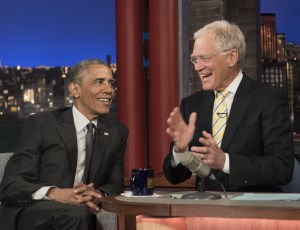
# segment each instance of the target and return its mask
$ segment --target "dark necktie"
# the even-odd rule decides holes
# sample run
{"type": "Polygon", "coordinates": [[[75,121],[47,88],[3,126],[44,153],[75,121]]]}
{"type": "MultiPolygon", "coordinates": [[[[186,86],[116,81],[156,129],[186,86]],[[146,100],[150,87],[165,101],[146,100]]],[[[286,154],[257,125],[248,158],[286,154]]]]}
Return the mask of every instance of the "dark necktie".
{"type": "Polygon", "coordinates": [[[84,184],[88,184],[89,181],[88,180],[89,176],[90,164],[92,156],[94,139],[94,130],[95,126],[91,121],[86,127],[87,129],[86,138],[86,148],[85,165],[84,172],[83,174],[82,181],[84,184]]]}

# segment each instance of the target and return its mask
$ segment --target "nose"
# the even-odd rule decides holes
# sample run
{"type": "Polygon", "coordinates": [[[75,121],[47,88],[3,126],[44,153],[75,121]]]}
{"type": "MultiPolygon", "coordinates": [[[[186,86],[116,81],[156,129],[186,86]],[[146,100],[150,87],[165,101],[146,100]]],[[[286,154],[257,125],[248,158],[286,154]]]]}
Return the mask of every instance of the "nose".
{"type": "Polygon", "coordinates": [[[114,90],[113,86],[110,82],[106,82],[108,83],[105,83],[104,88],[104,92],[108,94],[108,93],[111,94],[114,90]]]}
{"type": "Polygon", "coordinates": [[[202,71],[205,67],[205,66],[202,62],[198,60],[198,61],[194,66],[194,67],[197,72],[202,71]]]}

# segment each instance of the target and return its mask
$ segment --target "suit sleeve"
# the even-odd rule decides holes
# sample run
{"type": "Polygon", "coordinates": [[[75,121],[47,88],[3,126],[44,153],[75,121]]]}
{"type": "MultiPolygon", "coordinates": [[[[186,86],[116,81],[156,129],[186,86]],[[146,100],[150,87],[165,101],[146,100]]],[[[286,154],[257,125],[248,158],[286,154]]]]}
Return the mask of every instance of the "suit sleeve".
{"type": "MultiPolygon", "coordinates": [[[[174,144],[173,141],[170,145],[169,152],[167,156],[165,158],[163,164],[163,168],[164,174],[166,178],[170,183],[174,184],[178,184],[190,178],[192,174],[190,170],[181,164],[179,164],[175,167],[172,166],[172,161],[174,161],[173,156],[173,152],[172,154],[174,144]]],[[[184,112],[184,100],[185,102],[184,98],[181,102],[180,106],[180,110],[186,123],[188,122],[188,119],[189,115],[186,115],[184,112]]]]}
{"type": "Polygon", "coordinates": [[[39,148],[41,141],[40,136],[41,138],[40,131],[38,121],[34,116],[30,116],[25,124],[20,138],[19,143],[15,151],[13,156],[9,160],[5,169],[4,176],[2,182],[0,186],[0,199],[5,205],[27,206],[31,204],[32,200],[31,196],[33,192],[41,187],[41,185],[35,184],[34,181],[37,181],[39,173],[39,166],[38,166],[40,159],[39,148]]]}

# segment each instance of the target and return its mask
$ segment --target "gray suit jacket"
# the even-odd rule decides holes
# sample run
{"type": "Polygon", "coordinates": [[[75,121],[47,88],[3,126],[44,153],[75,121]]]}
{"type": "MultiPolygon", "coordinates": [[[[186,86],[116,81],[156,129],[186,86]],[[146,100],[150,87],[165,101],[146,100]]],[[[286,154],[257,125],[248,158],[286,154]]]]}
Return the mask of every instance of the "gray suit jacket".
{"type": "MultiPolygon", "coordinates": [[[[14,155],[12,156],[7,164],[2,182],[0,186],[0,200],[5,206],[0,208],[0,220],[2,215],[5,222],[4,216],[8,216],[13,223],[18,212],[24,207],[29,206],[32,202],[32,193],[40,188],[44,186],[56,186],[62,188],[69,188],[73,187],[77,161],[77,138],[72,113],[72,109],[68,107],[34,115],[29,117],[23,131],[14,155]]],[[[110,195],[122,193],[124,184],[124,156],[128,131],[126,127],[114,119],[108,116],[98,117],[98,122],[90,171],[90,181],[94,183],[95,188],[100,190],[110,195]]]]}
{"type": "MultiPolygon", "coordinates": [[[[226,174],[219,170],[214,172],[219,180],[223,183],[227,190],[240,191],[273,191],[277,190],[276,186],[287,184],[292,178],[294,166],[294,152],[293,145],[292,128],[288,112],[288,107],[286,98],[282,90],[255,82],[244,74],[244,76],[235,95],[223,138],[221,148],[224,152],[228,153],[230,158],[230,175],[226,174]]],[[[214,99],[214,93],[211,91],[200,91],[183,99],[181,103],[181,111],[186,122],[188,122],[189,117],[192,112],[197,112],[197,117],[195,134],[189,146],[200,146],[199,139],[203,130],[211,133],[212,128],[212,115],[214,99]]],[[[170,152],[164,162],[164,173],[166,177],[171,183],[176,184],[190,178],[191,172],[185,167],[180,164],[176,167],[172,168],[170,162],[172,159],[173,142],[170,147],[170,152]]],[[[217,184],[210,181],[205,181],[207,190],[219,190],[222,188],[217,184]]]]}

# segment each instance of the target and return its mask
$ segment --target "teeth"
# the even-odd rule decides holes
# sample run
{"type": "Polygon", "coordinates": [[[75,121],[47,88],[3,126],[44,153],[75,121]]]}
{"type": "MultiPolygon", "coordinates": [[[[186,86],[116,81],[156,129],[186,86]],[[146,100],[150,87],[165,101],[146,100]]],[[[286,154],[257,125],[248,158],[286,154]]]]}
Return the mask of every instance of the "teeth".
{"type": "Polygon", "coordinates": [[[198,76],[202,77],[206,77],[210,75],[208,74],[201,74],[198,76]]]}
{"type": "Polygon", "coordinates": [[[110,99],[105,98],[101,98],[97,100],[100,100],[98,101],[105,102],[110,102],[110,99]]]}

